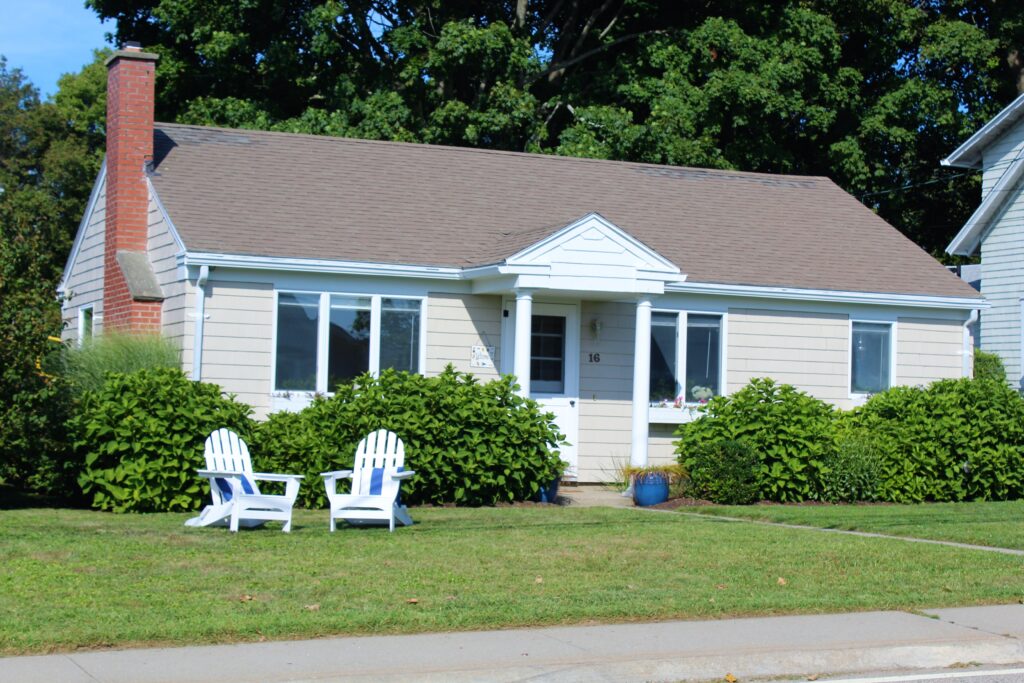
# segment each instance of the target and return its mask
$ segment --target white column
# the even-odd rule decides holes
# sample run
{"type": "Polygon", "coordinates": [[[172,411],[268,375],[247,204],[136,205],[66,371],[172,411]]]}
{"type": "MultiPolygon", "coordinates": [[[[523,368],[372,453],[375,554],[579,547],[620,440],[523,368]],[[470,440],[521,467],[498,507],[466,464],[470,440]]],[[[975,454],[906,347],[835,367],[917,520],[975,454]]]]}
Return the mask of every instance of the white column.
{"type": "Polygon", "coordinates": [[[520,387],[520,395],[529,397],[532,318],[532,292],[525,290],[516,290],[514,349],[514,359],[513,370],[520,387]]]}
{"type": "Polygon", "coordinates": [[[633,388],[631,465],[637,467],[647,466],[648,461],[649,412],[650,374],[651,312],[651,301],[647,297],[637,301],[634,355],[633,388]]]}

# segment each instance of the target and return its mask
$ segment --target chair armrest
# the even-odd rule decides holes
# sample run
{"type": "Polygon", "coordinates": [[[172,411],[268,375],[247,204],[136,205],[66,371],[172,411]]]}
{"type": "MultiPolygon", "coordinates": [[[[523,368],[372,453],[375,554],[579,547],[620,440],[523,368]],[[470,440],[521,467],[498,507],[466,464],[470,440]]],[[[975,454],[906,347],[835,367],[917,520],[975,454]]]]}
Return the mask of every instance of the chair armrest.
{"type": "Polygon", "coordinates": [[[353,470],[340,470],[322,473],[321,472],[321,476],[326,479],[345,478],[351,478],[353,474],[353,470]]]}
{"type": "Polygon", "coordinates": [[[284,474],[258,473],[250,473],[250,477],[257,480],[286,482],[292,480],[304,478],[304,475],[284,474]]]}
{"type": "Polygon", "coordinates": [[[409,470],[403,470],[403,471],[392,474],[391,477],[394,480],[400,480],[409,478],[415,475],[415,471],[409,470]]]}
{"type": "Polygon", "coordinates": [[[197,474],[202,477],[210,479],[220,477],[231,477],[252,476],[252,473],[247,473],[239,471],[206,470],[197,470],[197,474]]]}

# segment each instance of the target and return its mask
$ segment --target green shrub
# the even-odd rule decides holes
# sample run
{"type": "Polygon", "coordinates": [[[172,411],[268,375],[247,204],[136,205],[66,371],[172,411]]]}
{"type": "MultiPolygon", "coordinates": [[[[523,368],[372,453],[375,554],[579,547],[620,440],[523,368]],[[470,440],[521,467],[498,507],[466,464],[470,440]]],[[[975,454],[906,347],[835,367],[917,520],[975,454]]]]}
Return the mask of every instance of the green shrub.
{"type": "Polygon", "coordinates": [[[879,493],[882,499],[900,502],[979,500],[1003,500],[1024,496],[1024,399],[1004,382],[987,379],[952,379],[935,382],[927,388],[899,387],[877,394],[849,417],[852,424],[873,434],[884,451],[882,479],[879,493]]]}
{"type": "Polygon", "coordinates": [[[1007,378],[1005,367],[999,355],[992,352],[987,352],[976,348],[974,352],[973,371],[974,379],[987,379],[1005,382],[1007,378]]]}
{"type": "Polygon", "coordinates": [[[694,497],[712,501],[719,504],[744,505],[757,502],[759,490],[758,478],[759,458],[747,444],[733,440],[721,440],[697,445],[683,459],[689,474],[688,493],[694,497]]]}
{"type": "Polygon", "coordinates": [[[518,396],[511,376],[481,384],[471,374],[459,373],[450,366],[436,377],[385,370],[378,379],[366,374],[338,387],[333,397],[318,397],[301,413],[276,413],[257,426],[252,445],[255,458],[277,471],[303,474],[307,477],[300,492],[300,503],[307,507],[322,507],[326,500],[319,472],[352,467],[356,445],[366,434],[381,428],[396,432],[405,444],[406,466],[417,474],[402,485],[403,500],[413,503],[484,505],[531,498],[540,486],[561,475],[564,467],[556,449],[562,440],[551,415],[543,412],[535,401],[518,396]]]}
{"type": "Polygon", "coordinates": [[[825,466],[821,475],[822,499],[831,502],[877,501],[883,469],[883,451],[878,439],[869,432],[857,429],[847,429],[840,432],[836,439],[835,447],[824,459],[825,466]]]}
{"type": "Polygon", "coordinates": [[[67,346],[63,354],[63,374],[71,390],[77,395],[101,389],[109,373],[132,373],[140,370],[154,368],[180,368],[180,350],[174,342],[158,334],[129,334],[110,331],[99,337],[88,340],[81,346],[67,346]]]}
{"type": "Polygon", "coordinates": [[[83,395],[77,412],[69,422],[80,469],[78,480],[83,492],[90,496],[93,507],[120,512],[194,510],[204,502],[207,492],[205,482],[196,476],[196,469],[204,468],[203,446],[206,437],[217,428],[227,427],[247,436],[250,430],[249,407],[223,395],[219,386],[189,380],[179,369],[155,368],[128,374],[110,374],[100,389],[83,395]]]}
{"type": "Polygon", "coordinates": [[[680,455],[680,462],[687,466],[686,458],[703,444],[726,440],[742,442],[751,448],[758,460],[758,483],[760,497],[770,500],[786,502],[820,498],[820,474],[824,466],[823,459],[833,448],[833,407],[789,385],[779,385],[767,378],[754,378],[747,386],[731,395],[714,397],[704,406],[702,418],[679,426],[676,453],[680,455]]]}

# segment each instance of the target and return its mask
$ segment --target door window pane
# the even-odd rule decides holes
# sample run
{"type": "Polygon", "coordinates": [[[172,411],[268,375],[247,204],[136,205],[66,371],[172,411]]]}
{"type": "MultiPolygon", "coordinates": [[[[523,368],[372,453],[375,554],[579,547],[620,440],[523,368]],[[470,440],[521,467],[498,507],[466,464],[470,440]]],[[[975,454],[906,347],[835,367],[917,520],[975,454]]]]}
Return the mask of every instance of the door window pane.
{"type": "Polygon", "coordinates": [[[277,333],[275,386],[276,390],[293,390],[312,391],[316,390],[316,371],[319,310],[319,295],[280,293],[278,299],[277,333]]]}
{"type": "Polygon", "coordinates": [[[370,322],[371,318],[370,299],[332,296],[330,306],[327,391],[333,392],[338,384],[349,380],[369,370],[370,322]]]}
{"type": "Polygon", "coordinates": [[[537,393],[558,394],[564,393],[565,330],[566,320],[564,316],[551,316],[533,315],[531,325],[531,351],[530,390],[537,393]]]}
{"type": "Polygon", "coordinates": [[[885,324],[853,322],[852,334],[851,367],[851,393],[876,393],[888,389],[890,385],[890,371],[891,355],[890,351],[891,325],[885,324]]]}
{"type": "Polygon", "coordinates": [[[672,404],[678,395],[677,370],[676,372],[678,315],[674,313],[653,313],[651,322],[650,399],[651,405],[672,404]]]}
{"type": "Polygon", "coordinates": [[[720,343],[721,325],[721,318],[717,316],[691,314],[687,318],[686,372],[685,389],[685,401],[690,402],[700,402],[720,394],[720,361],[721,347],[720,343]]]}
{"type": "Polygon", "coordinates": [[[391,368],[401,371],[418,372],[421,301],[417,300],[383,298],[381,304],[380,369],[391,368]]]}

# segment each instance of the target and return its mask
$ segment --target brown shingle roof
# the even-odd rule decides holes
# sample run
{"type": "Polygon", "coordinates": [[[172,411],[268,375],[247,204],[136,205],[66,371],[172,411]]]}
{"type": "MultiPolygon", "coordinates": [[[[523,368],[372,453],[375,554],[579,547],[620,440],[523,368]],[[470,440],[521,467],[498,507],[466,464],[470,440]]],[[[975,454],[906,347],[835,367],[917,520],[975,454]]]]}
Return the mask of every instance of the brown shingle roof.
{"type": "Polygon", "coordinates": [[[971,297],[978,293],[827,178],[757,174],[436,146],[162,124],[157,124],[153,184],[189,251],[462,267],[496,263],[590,212],[597,212],[675,263],[694,282],[971,297]]]}

